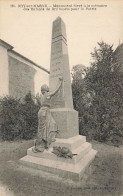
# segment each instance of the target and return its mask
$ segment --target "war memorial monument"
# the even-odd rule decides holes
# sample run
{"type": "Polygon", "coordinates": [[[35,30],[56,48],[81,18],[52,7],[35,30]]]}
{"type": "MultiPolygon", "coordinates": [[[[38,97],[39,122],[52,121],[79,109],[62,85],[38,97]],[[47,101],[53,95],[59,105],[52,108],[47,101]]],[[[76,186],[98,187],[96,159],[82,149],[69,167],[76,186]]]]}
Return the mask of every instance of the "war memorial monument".
{"type": "Polygon", "coordinates": [[[49,89],[44,84],[41,89],[43,96],[43,100],[41,108],[38,114],[39,125],[38,126],[38,135],[34,147],[27,150],[27,155],[19,160],[21,163],[27,166],[57,175],[64,178],[68,178],[74,180],[80,180],[85,169],[89,165],[96,155],[97,151],[93,150],[91,144],[86,141],[86,137],[79,134],[78,112],[73,109],[73,103],[71,85],[69,65],[69,59],[67,45],[67,41],[65,24],[59,16],[53,23],[52,32],[51,57],[50,64],[50,68],[49,89]]]}

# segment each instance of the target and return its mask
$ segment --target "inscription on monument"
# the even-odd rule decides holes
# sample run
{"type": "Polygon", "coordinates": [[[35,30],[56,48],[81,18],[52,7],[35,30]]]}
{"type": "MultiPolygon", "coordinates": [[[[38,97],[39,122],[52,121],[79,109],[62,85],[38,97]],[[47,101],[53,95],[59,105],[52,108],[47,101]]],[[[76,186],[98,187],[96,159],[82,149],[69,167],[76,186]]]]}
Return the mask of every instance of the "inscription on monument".
{"type": "Polygon", "coordinates": [[[66,41],[67,43],[66,37],[66,33],[65,26],[61,18],[57,18],[53,23],[52,34],[52,40],[51,53],[50,72],[50,91],[54,91],[57,87],[59,82],[59,77],[63,76],[63,83],[61,88],[51,100],[51,108],[53,108],[60,107],[58,108],[68,107],[73,108],[72,98],[71,83],[70,79],[69,62],[66,41]]]}

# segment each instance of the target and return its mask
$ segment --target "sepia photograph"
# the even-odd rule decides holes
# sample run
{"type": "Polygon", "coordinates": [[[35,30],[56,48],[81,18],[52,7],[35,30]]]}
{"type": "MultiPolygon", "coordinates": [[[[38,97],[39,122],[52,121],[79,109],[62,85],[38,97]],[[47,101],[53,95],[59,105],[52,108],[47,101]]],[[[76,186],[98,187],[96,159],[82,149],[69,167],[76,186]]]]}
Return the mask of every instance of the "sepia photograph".
{"type": "Polygon", "coordinates": [[[0,0],[0,196],[123,196],[123,0],[50,0],[0,0]]]}

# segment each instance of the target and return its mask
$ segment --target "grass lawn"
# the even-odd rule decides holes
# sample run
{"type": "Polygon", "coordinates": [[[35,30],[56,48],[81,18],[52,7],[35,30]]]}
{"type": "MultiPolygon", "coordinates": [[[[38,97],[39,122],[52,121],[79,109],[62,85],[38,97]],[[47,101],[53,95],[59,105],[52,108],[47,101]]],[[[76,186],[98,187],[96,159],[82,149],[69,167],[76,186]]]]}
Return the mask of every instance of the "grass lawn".
{"type": "Polygon", "coordinates": [[[3,187],[7,190],[7,194],[4,194],[1,187],[0,192],[0,196],[6,196],[4,195],[10,196],[14,195],[15,196],[119,196],[123,196],[122,181],[123,172],[122,168],[123,154],[123,146],[119,147],[110,146],[106,144],[103,144],[98,142],[92,141],[93,148],[97,150],[98,153],[88,169],[87,168],[85,172],[83,178],[78,185],[73,184],[66,179],[62,184],[59,178],[54,179],[52,175],[47,179],[47,174],[19,165],[18,160],[22,157],[26,155],[26,150],[33,145],[33,141],[31,139],[30,141],[8,142],[0,142],[0,182],[3,187]]]}

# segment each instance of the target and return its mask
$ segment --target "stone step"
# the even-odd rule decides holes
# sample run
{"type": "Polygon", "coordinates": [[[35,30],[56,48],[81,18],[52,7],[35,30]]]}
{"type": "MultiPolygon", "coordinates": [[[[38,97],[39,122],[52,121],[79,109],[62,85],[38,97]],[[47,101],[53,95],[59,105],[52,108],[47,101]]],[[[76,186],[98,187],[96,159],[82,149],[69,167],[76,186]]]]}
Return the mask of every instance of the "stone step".
{"type": "Polygon", "coordinates": [[[77,135],[73,137],[71,137],[67,139],[56,138],[56,141],[51,143],[50,147],[56,146],[59,147],[57,146],[64,147],[68,147],[71,151],[76,148],[80,146],[82,143],[86,142],[86,137],[81,135],[77,135]]]}
{"type": "Polygon", "coordinates": [[[85,155],[86,154],[92,149],[92,145],[90,143],[86,142],[84,143],[79,147],[72,151],[73,154],[78,154],[74,156],[73,157],[72,159],[74,163],[78,163],[77,162],[81,160],[79,159],[82,159],[85,155]]]}
{"type": "Polygon", "coordinates": [[[49,148],[48,150],[44,150],[44,152],[40,152],[34,153],[32,150],[33,147],[29,148],[27,151],[27,155],[33,156],[41,158],[49,159],[51,160],[64,162],[71,163],[73,164],[78,162],[79,160],[83,158],[86,153],[90,151],[88,150],[91,150],[91,144],[87,142],[84,143],[80,145],[82,146],[79,146],[79,148],[77,148],[71,152],[74,154],[78,154],[74,156],[73,157],[72,159],[70,158],[59,157],[57,156],[53,153],[52,154],[53,148],[49,148]]]}
{"type": "Polygon", "coordinates": [[[60,161],[56,161],[43,158],[42,158],[31,156],[28,155],[20,159],[20,161],[23,165],[31,167],[37,169],[42,170],[46,172],[52,173],[64,178],[64,177],[73,180],[80,180],[85,169],[90,163],[94,158],[97,152],[97,151],[94,150],[92,148],[84,157],[84,158],[79,161],[79,162],[75,164],[67,163],[60,161]]]}

